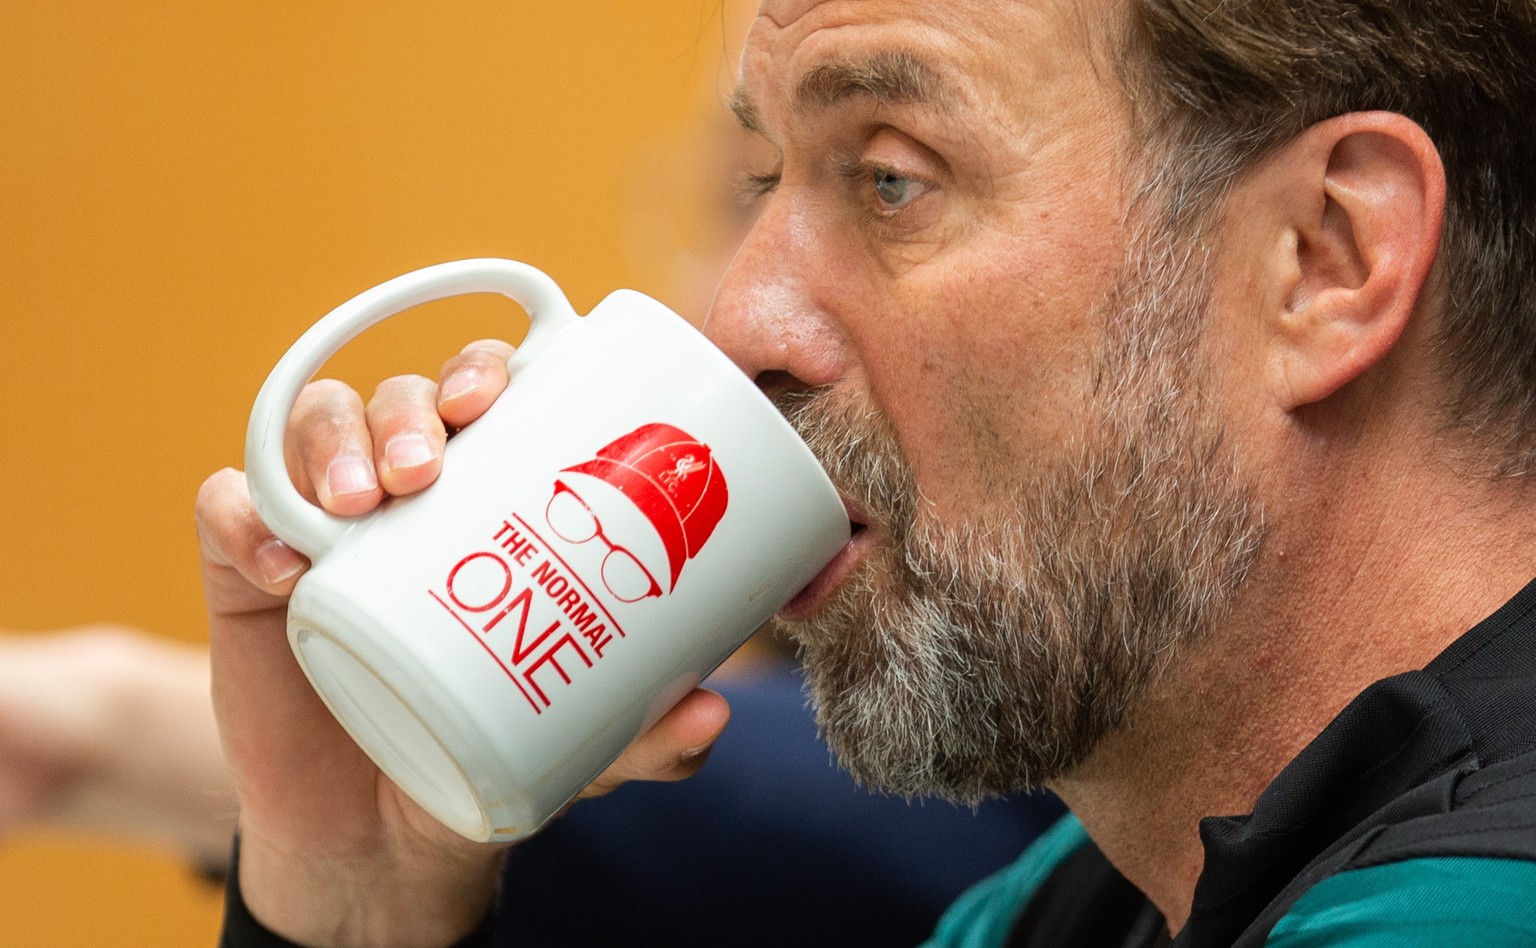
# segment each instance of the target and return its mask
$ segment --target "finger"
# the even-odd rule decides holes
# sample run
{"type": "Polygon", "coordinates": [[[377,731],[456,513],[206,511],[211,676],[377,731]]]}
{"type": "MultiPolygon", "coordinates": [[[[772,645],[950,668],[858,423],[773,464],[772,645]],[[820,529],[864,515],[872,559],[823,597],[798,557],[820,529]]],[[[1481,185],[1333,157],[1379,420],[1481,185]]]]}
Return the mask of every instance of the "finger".
{"type": "Polygon", "coordinates": [[[196,503],[196,517],[210,606],[220,613],[239,612],[269,607],[274,596],[286,597],[309,564],[304,557],[275,536],[261,520],[251,502],[244,474],[227,468],[209,477],[200,488],[196,503]]]}
{"type": "Polygon", "coordinates": [[[502,392],[508,382],[507,363],[516,349],[508,343],[497,340],[479,340],[468,345],[457,355],[446,361],[440,374],[438,409],[444,421],[453,428],[462,428],[482,415],[502,392]]]}
{"type": "Polygon", "coordinates": [[[292,475],[301,492],[331,512],[340,515],[356,515],[372,509],[383,499],[373,461],[373,452],[360,396],[350,387],[336,380],[318,380],[303,389],[290,416],[286,450],[292,475]]]}
{"type": "Polygon", "coordinates": [[[729,707],[722,695],[703,689],[695,689],[638,739],[580,795],[586,797],[604,795],[629,780],[676,781],[690,776],[702,766],[712,745],[726,726],[729,718],[729,707]]]}
{"type": "Polygon", "coordinates": [[[431,484],[440,473],[442,452],[446,439],[446,430],[437,410],[437,384],[420,376],[397,376],[381,383],[366,409],[366,420],[372,439],[374,459],[379,478],[385,490],[394,495],[414,493],[431,484]]]}

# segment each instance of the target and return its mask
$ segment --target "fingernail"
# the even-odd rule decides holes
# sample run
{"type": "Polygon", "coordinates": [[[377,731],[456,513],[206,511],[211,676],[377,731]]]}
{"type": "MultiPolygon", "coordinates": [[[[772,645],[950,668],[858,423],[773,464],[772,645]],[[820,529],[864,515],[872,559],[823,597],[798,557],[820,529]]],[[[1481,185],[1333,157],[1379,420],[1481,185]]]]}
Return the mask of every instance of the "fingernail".
{"type": "Polygon", "coordinates": [[[435,459],[436,454],[433,444],[425,435],[418,433],[407,433],[396,436],[388,441],[385,447],[385,460],[392,469],[407,469],[421,466],[435,459]]]}
{"type": "Polygon", "coordinates": [[[689,749],[682,752],[679,756],[680,761],[685,762],[694,760],[708,753],[712,749],[712,744],[689,749]]]}
{"type": "Polygon", "coordinates": [[[378,487],[372,464],[363,458],[354,456],[345,456],[334,459],[327,468],[326,479],[329,493],[333,497],[370,493],[378,487]]]}
{"type": "Polygon", "coordinates": [[[480,388],[484,381],[483,374],[476,368],[465,368],[454,373],[443,382],[439,391],[439,402],[445,402],[466,395],[480,388]]]}
{"type": "Polygon", "coordinates": [[[265,581],[272,585],[280,584],[296,575],[306,567],[306,562],[300,554],[277,538],[264,542],[256,551],[255,556],[257,565],[265,581]]]}

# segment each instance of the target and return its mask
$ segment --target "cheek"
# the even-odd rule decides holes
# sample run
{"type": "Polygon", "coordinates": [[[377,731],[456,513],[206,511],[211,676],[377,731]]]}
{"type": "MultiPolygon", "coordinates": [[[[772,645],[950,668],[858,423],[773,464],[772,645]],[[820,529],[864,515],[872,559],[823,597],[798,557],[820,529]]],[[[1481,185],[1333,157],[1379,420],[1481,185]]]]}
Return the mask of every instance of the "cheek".
{"type": "Polygon", "coordinates": [[[1106,265],[1073,271],[1054,253],[1026,264],[1015,255],[1012,270],[994,266],[990,257],[974,266],[902,281],[882,295],[881,325],[853,340],[864,355],[871,394],[890,419],[925,496],[942,516],[986,500],[1016,480],[1021,469],[1038,468],[1081,433],[1101,351],[1104,302],[1117,267],[1106,265]]]}

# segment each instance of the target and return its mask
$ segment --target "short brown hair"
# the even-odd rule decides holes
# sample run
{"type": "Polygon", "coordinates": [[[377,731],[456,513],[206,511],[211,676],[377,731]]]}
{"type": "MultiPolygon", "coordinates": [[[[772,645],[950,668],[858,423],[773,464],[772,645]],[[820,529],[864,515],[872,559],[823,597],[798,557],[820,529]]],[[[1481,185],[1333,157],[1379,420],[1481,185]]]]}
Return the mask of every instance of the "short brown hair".
{"type": "Polygon", "coordinates": [[[1471,433],[1494,474],[1536,474],[1536,0],[1131,0],[1128,15],[1128,89],[1148,136],[1164,157],[1177,156],[1171,173],[1187,195],[1213,197],[1250,162],[1318,121],[1349,112],[1380,109],[1401,113],[1422,126],[1439,150],[1447,173],[1448,202],[1441,254],[1447,301],[1437,342],[1448,383],[1444,408],[1448,424],[1471,433]]]}

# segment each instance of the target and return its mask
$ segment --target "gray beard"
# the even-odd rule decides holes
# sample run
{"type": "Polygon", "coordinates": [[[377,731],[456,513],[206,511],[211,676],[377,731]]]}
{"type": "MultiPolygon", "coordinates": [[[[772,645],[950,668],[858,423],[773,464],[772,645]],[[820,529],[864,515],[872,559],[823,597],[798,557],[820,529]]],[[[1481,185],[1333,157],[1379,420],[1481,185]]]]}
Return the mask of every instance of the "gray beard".
{"type": "Polygon", "coordinates": [[[861,783],[904,795],[931,795],[968,803],[1048,783],[1083,761],[1188,644],[1207,633],[1227,610],[1262,543],[1262,517],[1218,422],[1201,398],[1199,332],[1208,283],[1187,258],[1196,243],[1162,235],[1130,245],[1154,248],[1132,255],[1104,306],[1107,334],[1084,436],[1032,470],[978,472],[977,483],[1006,484],[1005,491],[961,522],[925,518],[917,485],[887,420],[866,398],[834,388],[780,396],[778,404],[846,495],[862,506],[889,533],[826,607],[808,620],[780,625],[799,645],[820,730],[843,766],[861,783]]]}

